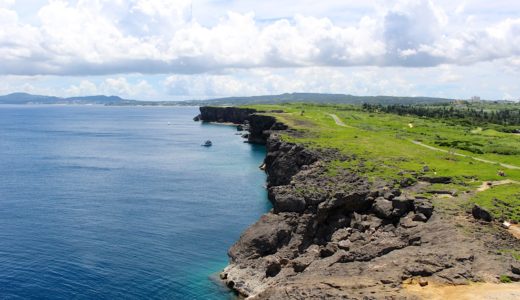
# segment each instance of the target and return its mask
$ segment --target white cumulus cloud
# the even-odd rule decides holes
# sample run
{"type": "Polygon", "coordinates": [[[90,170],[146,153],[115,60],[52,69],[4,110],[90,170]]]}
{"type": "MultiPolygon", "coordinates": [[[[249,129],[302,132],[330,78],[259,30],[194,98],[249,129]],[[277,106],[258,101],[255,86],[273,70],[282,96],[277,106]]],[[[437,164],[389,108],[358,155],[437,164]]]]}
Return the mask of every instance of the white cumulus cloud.
{"type": "MultiPolygon", "coordinates": [[[[37,11],[36,22],[27,22],[19,14],[15,0],[2,0],[0,4],[0,74],[32,75],[37,74],[72,75],[100,75],[130,73],[190,74],[222,71],[227,69],[248,68],[371,66],[429,67],[444,64],[462,65],[520,56],[520,18],[512,17],[489,23],[469,21],[471,15],[462,15],[471,9],[471,4],[451,8],[445,1],[401,0],[388,4],[377,1],[362,7],[364,13],[356,20],[340,21],[326,17],[298,14],[285,18],[270,20],[259,19],[254,12],[220,12],[219,19],[211,24],[192,17],[191,0],[79,0],[75,1],[51,0],[37,11]],[[466,26],[465,21],[472,22],[472,26],[466,26]]],[[[343,6],[337,1],[331,1],[331,7],[347,9],[348,5],[343,6]]],[[[264,12],[265,5],[258,9],[264,12]]]]}

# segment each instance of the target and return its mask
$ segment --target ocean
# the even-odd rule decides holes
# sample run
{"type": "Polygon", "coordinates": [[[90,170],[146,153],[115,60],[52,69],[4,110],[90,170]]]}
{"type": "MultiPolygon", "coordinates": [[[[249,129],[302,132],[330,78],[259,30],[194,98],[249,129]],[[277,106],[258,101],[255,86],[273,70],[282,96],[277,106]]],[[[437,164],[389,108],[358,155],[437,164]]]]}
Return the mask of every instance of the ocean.
{"type": "Polygon", "coordinates": [[[197,123],[191,120],[199,111],[194,107],[115,107],[93,106],[4,106],[0,107],[0,299],[230,299],[234,296],[213,279],[227,263],[227,251],[245,229],[271,208],[264,188],[265,174],[258,169],[265,155],[265,147],[244,143],[233,126],[197,123]],[[200,147],[208,139],[212,140],[213,147],[200,147]]]}

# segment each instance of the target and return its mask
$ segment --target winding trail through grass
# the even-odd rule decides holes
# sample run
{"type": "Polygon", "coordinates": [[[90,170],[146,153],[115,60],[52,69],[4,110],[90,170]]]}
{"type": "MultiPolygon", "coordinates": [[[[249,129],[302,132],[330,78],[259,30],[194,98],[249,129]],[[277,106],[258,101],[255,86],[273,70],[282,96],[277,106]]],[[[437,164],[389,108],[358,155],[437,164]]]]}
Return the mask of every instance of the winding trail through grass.
{"type": "Polygon", "coordinates": [[[413,143],[420,146],[424,147],[428,149],[445,153],[450,153],[457,156],[471,158],[477,161],[478,161],[491,164],[497,164],[505,168],[512,169],[520,170],[520,167],[508,164],[506,164],[494,161],[483,159],[459,153],[454,152],[450,152],[450,151],[438,148],[431,146],[425,144],[414,140],[409,140],[413,143]]]}
{"type": "Polygon", "coordinates": [[[348,127],[352,128],[352,126],[349,126],[344,123],[337,115],[333,114],[327,114],[331,117],[332,117],[336,124],[337,125],[343,127],[348,127]]]}
{"type": "MultiPolygon", "coordinates": [[[[412,143],[423,147],[431,150],[446,153],[450,153],[456,156],[465,157],[470,158],[477,161],[486,163],[491,164],[496,164],[508,169],[511,169],[520,170],[519,166],[512,165],[484,159],[463,154],[449,151],[431,146],[415,140],[410,140],[412,143]]],[[[353,128],[355,127],[347,125],[335,114],[327,114],[335,121],[336,125],[343,127],[348,127],[353,128]]]]}
{"type": "Polygon", "coordinates": [[[509,180],[493,181],[487,181],[483,182],[481,186],[477,189],[477,192],[482,192],[487,190],[493,187],[501,185],[510,184],[520,184],[520,182],[508,179],[509,180]]]}

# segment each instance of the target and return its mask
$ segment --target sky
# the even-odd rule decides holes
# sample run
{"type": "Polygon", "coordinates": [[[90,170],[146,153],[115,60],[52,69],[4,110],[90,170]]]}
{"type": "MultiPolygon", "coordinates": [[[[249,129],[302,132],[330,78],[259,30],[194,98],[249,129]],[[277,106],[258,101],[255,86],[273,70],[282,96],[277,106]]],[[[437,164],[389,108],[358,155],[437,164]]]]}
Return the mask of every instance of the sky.
{"type": "Polygon", "coordinates": [[[179,100],[303,92],[336,93],[360,95],[426,96],[465,99],[476,96],[486,99],[520,100],[520,0],[395,0],[367,0],[363,1],[335,0],[92,0],[0,0],[0,94],[23,92],[66,97],[103,94],[141,100],[179,100]]]}

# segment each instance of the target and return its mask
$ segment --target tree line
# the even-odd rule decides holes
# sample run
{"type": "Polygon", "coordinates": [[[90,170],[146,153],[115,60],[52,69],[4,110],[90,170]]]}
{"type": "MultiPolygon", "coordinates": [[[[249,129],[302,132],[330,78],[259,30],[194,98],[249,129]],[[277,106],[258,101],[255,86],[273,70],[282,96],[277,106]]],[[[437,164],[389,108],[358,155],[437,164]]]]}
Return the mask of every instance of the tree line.
{"type": "MultiPolygon", "coordinates": [[[[486,110],[483,108],[475,108],[469,107],[457,108],[452,105],[439,105],[435,106],[419,105],[403,105],[399,104],[391,105],[372,104],[366,103],[361,106],[366,112],[380,112],[391,113],[401,115],[413,115],[423,117],[454,120],[469,125],[481,126],[487,124],[495,124],[505,126],[511,126],[520,125],[520,109],[516,108],[509,108],[486,110]]],[[[514,131],[519,129],[510,129],[514,131]]]]}

